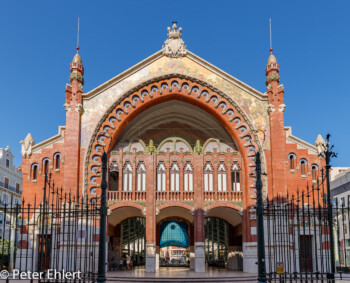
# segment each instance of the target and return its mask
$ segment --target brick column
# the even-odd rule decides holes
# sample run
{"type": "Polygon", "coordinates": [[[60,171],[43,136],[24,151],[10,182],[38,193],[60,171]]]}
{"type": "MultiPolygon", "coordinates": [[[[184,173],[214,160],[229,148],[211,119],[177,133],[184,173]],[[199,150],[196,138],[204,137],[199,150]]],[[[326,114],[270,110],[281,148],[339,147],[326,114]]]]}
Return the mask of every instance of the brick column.
{"type": "Polygon", "coordinates": [[[194,266],[195,272],[205,272],[205,255],[204,232],[204,209],[203,172],[203,168],[204,164],[203,155],[195,155],[194,158],[194,220],[194,249],[195,257],[194,266]]]}
{"type": "Polygon", "coordinates": [[[156,176],[156,155],[145,155],[146,177],[146,266],[145,268],[146,272],[156,272],[159,268],[159,254],[157,254],[156,243],[156,200],[155,196],[156,176]]]}
{"type": "Polygon", "coordinates": [[[66,90],[66,100],[64,105],[66,112],[66,127],[64,141],[65,147],[64,158],[65,166],[63,187],[65,191],[71,191],[79,195],[79,185],[80,153],[80,139],[81,119],[81,115],[83,111],[82,96],[84,80],[83,81],[84,70],[79,53],[79,47],[77,47],[77,52],[70,65],[70,72],[71,70],[70,81],[71,85],[67,85],[66,90]]]}
{"type": "Polygon", "coordinates": [[[64,158],[65,165],[64,168],[64,180],[63,187],[66,192],[72,191],[74,194],[78,194],[79,184],[79,177],[80,143],[80,139],[81,117],[82,106],[78,98],[81,96],[81,89],[78,88],[76,81],[72,82],[72,87],[68,86],[66,91],[67,95],[72,97],[67,101],[65,105],[66,113],[66,128],[64,140],[65,145],[64,158]]]}

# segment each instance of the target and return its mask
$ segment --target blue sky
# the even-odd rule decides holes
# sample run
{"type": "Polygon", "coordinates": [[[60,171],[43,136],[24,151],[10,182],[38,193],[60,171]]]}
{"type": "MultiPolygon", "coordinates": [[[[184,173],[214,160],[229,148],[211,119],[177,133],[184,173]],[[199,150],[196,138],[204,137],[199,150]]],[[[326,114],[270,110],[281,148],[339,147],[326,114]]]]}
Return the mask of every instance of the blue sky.
{"type": "Polygon", "coordinates": [[[349,166],[350,148],[348,144],[350,137],[349,116],[350,96],[349,92],[350,66],[350,1],[151,1],[0,1],[0,93],[1,97],[0,148],[9,145],[16,156],[15,165],[21,165],[20,142],[31,131],[35,141],[39,142],[58,133],[58,125],[65,125],[65,112],[63,106],[65,99],[65,86],[69,81],[69,65],[75,53],[77,17],[80,17],[80,40],[81,54],[85,68],[85,92],[92,89],[159,50],[166,38],[166,28],[175,19],[183,29],[183,38],[189,50],[232,75],[262,92],[266,91],[264,69],[268,58],[269,40],[268,18],[272,17],[273,42],[274,52],[280,65],[281,82],[285,88],[285,125],[293,126],[293,134],[313,144],[319,132],[324,136],[328,131],[333,135],[332,140],[339,155],[333,162],[333,166],[349,166]]]}

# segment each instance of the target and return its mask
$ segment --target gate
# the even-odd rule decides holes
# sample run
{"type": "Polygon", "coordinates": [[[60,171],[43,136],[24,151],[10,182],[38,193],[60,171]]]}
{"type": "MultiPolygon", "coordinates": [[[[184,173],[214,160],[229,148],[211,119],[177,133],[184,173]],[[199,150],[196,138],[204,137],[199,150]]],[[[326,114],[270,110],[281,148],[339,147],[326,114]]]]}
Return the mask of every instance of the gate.
{"type": "Polygon", "coordinates": [[[68,279],[79,279],[87,281],[94,281],[97,275],[99,239],[99,229],[100,209],[96,203],[89,203],[87,198],[78,195],[74,196],[55,187],[50,174],[45,179],[44,196],[41,200],[37,199],[32,203],[26,203],[25,196],[21,204],[10,203],[0,207],[0,270],[9,272],[8,280],[20,278],[20,273],[24,272],[22,279],[38,279],[33,272],[37,272],[41,279],[65,279],[63,273],[71,272],[74,278],[69,277],[68,279]],[[33,274],[28,276],[28,270],[33,274]]]}
{"type": "Polygon", "coordinates": [[[257,215],[258,259],[258,278],[259,282],[275,281],[282,282],[288,281],[293,282],[312,282],[323,281],[332,282],[336,279],[342,279],[343,273],[349,272],[350,262],[350,235],[349,231],[350,223],[350,198],[331,198],[329,179],[330,163],[330,158],[336,156],[332,151],[333,147],[329,145],[329,134],[326,141],[322,155],[326,161],[326,165],[320,177],[315,178],[311,185],[297,191],[295,195],[278,196],[271,198],[267,197],[263,204],[260,159],[260,154],[256,153],[257,195],[257,203],[256,207],[257,215]]]}
{"type": "Polygon", "coordinates": [[[74,195],[54,185],[51,174],[45,174],[45,179],[42,199],[36,198],[33,203],[27,203],[24,196],[21,204],[9,203],[0,206],[0,279],[4,279],[8,282],[12,280],[27,279],[42,282],[105,282],[106,258],[106,218],[107,214],[106,199],[106,187],[107,154],[103,153],[102,158],[101,202],[90,201],[86,196],[74,195]]]}

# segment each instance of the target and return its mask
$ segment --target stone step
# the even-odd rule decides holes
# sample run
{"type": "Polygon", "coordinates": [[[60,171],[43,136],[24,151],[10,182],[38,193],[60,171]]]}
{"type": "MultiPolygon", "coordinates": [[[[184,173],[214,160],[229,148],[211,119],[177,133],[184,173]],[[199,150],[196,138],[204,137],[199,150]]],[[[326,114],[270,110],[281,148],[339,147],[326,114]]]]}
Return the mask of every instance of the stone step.
{"type": "Polygon", "coordinates": [[[148,282],[156,282],[169,283],[196,282],[219,282],[254,282],[258,281],[256,276],[246,277],[231,277],[227,276],[219,277],[200,277],[192,278],[194,277],[188,278],[170,278],[148,277],[119,277],[115,276],[117,277],[107,277],[107,282],[113,282],[117,283],[126,282],[141,282],[139,283],[148,282]]]}

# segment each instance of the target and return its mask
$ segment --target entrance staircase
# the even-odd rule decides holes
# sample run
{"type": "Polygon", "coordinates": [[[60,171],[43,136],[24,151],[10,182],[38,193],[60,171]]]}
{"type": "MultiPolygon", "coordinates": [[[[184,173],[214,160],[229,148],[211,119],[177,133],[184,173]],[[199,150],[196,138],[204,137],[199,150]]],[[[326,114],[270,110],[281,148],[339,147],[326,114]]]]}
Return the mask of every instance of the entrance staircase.
{"type": "Polygon", "coordinates": [[[162,282],[166,283],[189,282],[235,282],[256,282],[258,277],[254,274],[245,273],[236,271],[229,271],[225,269],[210,269],[203,273],[196,273],[186,268],[179,268],[173,267],[171,268],[161,268],[159,272],[155,273],[145,273],[144,269],[137,269],[133,271],[116,271],[107,273],[107,282],[114,282],[118,283],[125,282],[136,282],[140,283],[147,282],[162,282]]]}

